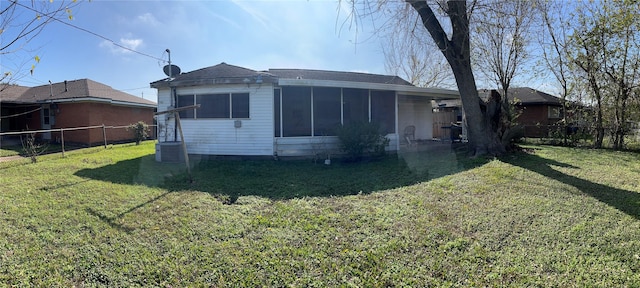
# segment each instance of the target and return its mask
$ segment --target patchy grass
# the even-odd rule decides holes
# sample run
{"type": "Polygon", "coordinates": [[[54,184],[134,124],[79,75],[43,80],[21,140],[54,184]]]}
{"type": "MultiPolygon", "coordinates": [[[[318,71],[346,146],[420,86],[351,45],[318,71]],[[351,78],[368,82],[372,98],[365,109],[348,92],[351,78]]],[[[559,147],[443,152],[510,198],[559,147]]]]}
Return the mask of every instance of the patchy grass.
{"type": "MultiPolygon", "coordinates": [[[[3,145],[0,149],[0,157],[4,157],[20,155],[25,155],[24,148],[20,145],[3,145]]],[[[45,148],[42,154],[46,154],[57,153],[62,151],[62,146],[59,144],[46,144],[45,148]]],[[[70,150],[77,149],[77,147],[68,147],[65,149],[70,150]]]]}
{"type": "Polygon", "coordinates": [[[75,151],[62,160],[59,155],[46,155],[36,164],[14,164],[0,167],[0,283],[11,286],[285,286],[354,286],[365,287],[400,286],[639,286],[640,282],[640,190],[637,179],[640,168],[640,156],[636,153],[533,146],[530,152],[487,161],[462,157],[454,150],[441,149],[427,153],[414,152],[367,163],[324,166],[306,161],[193,161],[194,184],[188,184],[183,165],[154,163],[152,141],[139,146],[124,145],[75,151]],[[224,205],[222,197],[238,196],[234,205],[224,205]]]}
{"type": "Polygon", "coordinates": [[[20,146],[10,145],[12,146],[4,145],[1,147],[0,148],[0,157],[4,157],[20,155],[22,152],[22,147],[20,146]]]}

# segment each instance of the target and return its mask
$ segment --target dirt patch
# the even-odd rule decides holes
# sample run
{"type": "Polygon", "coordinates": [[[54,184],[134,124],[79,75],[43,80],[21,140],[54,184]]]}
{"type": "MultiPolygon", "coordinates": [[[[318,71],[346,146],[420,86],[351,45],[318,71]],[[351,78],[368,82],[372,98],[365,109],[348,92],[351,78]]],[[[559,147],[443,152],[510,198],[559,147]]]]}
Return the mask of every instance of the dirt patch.
{"type": "Polygon", "coordinates": [[[14,156],[0,157],[0,162],[4,162],[16,160],[23,159],[24,157],[17,155],[14,156]]]}

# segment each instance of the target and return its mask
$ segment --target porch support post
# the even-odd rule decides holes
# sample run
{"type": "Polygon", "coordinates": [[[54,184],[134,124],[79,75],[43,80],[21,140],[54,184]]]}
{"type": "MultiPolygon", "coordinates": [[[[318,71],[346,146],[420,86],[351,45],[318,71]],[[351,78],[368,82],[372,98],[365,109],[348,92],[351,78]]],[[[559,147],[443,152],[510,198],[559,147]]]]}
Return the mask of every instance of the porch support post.
{"type": "Polygon", "coordinates": [[[187,150],[181,125],[179,113],[174,112],[175,118],[176,123],[178,131],[179,131],[182,144],[182,148],[186,166],[188,175],[189,175],[189,180],[191,184],[193,181],[192,175],[190,171],[190,163],[187,150]]]}

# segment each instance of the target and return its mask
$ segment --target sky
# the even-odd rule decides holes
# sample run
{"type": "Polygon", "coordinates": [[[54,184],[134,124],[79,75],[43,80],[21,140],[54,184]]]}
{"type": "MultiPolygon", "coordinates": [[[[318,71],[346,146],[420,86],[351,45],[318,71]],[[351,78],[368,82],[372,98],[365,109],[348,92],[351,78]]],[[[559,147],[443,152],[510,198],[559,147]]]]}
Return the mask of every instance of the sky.
{"type": "MultiPolygon", "coordinates": [[[[48,24],[41,33],[16,53],[0,55],[1,72],[21,70],[13,80],[19,85],[30,86],[87,78],[139,97],[157,102],[157,91],[149,87],[149,83],[165,78],[162,68],[169,57],[165,50],[170,50],[172,64],[178,65],[183,73],[219,64],[223,62],[255,70],[266,70],[270,68],[298,68],[387,74],[381,40],[375,32],[376,20],[366,17],[358,19],[358,25],[351,25],[347,1],[329,0],[260,0],[240,1],[231,0],[199,1],[124,1],[95,0],[80,3],[72,9],[73,20],[66,19],[48,24]],[[120,48],[111,42],[141,52],[137,53],[120,48]],[[33,74],[28,73],[32,64],[36,64],[33,74]],[[36,55],[40,62],[34,61],[36,55]]],[[[18,20],[31,19],[36,12],[21,8],[18,20]]],[[[62,0],[34,0],[40,4],[59,4],[62,0]]],[[[4,31],[2,42],[9,40],[10,31],[4,31]]],[[[0,1],[0,8],[7,6],[8,1],[0,1]]],[[[32,1],[20,1],[23,5],[31,6],[32,1]]],[[[536,90],[544,86],[536,85],[536,90]]]]}
{"type": "MultiPolygon", "coordinates": [[[[72,9],[73,20],[62,21],[92,32],[87,32],[59,22],[52,22],[19,53],[1,56],[3,70],[22,69],[23,75],[14,79],[19,85],[32,86],[86,78],[108,85],[116,89],[157,102],[157,91],[149,87],[149,83],[166,77],[162,69],[168,59],[165,49],[170,49],[171,61],[185,72],[215,65],[222,62],[256,70],[265,70],[271,68],[295,68],[348,71],[385,74],[381,44],[371,37],[371,31],[361,23],[357,31],[353,26],[349,29],[348,8],[339,6],[339,1],[302,1],[296,0],[270,1],[94,1],[81,3],[72,9]],[[114,45],[104,38],[147,55],[131,52],[114,45]],[[32,64],[36,64],[32,75],[28,73],[32,64]],[[40,62],[33,60],[37,54],[40,62]]],[[[25,10],[21,17],[33,17],[34,12],[25,10]]],[[[23,1],[24,5],[30,5],[31,1],[23,1]]]]}

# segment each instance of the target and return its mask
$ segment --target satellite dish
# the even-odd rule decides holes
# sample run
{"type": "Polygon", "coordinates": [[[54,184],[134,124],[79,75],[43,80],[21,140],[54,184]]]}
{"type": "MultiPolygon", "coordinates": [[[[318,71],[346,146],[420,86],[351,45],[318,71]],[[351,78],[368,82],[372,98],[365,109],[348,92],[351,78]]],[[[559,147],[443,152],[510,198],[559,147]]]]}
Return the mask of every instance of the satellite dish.
{"type": "Polygon", "coordinates": [[[170,77],[171,77],[179,75],[181,73],[181,69],[177,66],[172,64],[170,65],[165,65],[163,68],[164,74],[170,77]]]}

